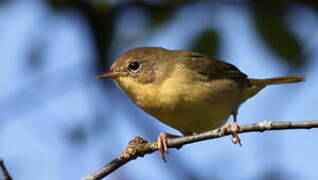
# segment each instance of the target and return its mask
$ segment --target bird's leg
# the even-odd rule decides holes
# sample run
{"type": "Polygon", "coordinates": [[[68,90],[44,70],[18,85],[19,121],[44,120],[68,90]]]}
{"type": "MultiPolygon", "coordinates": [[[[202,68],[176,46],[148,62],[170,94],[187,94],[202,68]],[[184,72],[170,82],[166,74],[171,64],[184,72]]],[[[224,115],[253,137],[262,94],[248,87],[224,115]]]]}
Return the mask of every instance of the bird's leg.
{"type": "Polygon", "coordinates": [[[167,153],[168,153],[167,138],[167,134],[162,132],[158,135],[157,140],[158,148],[160,155],[161,159],[165,162],[166,162],[166,159],[164,154],[167,153]]]}
{"type": "Polygon", "coordinates": [[[160,155],[161,159],[165,162],[167,162],[166,158],[165,157],[165,153],[168,153],[168,149],[167,140],[169,138],[173,138],[180,137],[175,135],[174,135],[162,132],[158,135],[157,140],[158,148],[160,155]]]}
{"type": "Polygon", "coordinates": [[[233,122],[231,122],[230,127],[231,125],[232,135],[232,142],[235,144],[240,144],[238,145],[242,146],[241,141],[238,135],[239,127],[238,123],[237,122],[237,112],[234,112],[233,115],[233,122]]]}
{"type": "Polygon", "coordinates": [[[222,133],[224,134],[228,128],[231,128],[232,138],[232,142],[235,144],[240,144],[238,145],[242,146],[241,141],[238,135],[239,126],[237,122],[237,112],[235,112],[231,115],[233,115],[233,122],[230,123],[225,125],[220,128],[221,132],[222,133]]]}

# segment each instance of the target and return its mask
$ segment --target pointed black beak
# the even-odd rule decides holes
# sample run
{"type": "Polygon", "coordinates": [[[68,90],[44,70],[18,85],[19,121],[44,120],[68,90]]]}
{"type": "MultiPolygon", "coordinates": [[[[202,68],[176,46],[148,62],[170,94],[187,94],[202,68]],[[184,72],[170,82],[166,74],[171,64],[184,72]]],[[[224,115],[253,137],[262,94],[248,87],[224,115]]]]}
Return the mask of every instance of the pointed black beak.
{"type": "Polygon", "coordinates": [[[95,78],[99,79],[103,79],[108,78],[115,79],[116,78],[124,75],[124,73],[120,72],[107,72],[105,73],[100,75],[95,78]]]}

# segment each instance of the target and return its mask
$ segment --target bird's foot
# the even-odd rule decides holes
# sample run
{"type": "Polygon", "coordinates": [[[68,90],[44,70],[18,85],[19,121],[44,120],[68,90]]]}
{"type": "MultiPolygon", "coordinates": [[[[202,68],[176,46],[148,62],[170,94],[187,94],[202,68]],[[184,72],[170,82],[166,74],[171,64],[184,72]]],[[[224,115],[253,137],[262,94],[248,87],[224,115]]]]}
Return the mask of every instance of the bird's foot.
{"type": "Polygon", "coordinates": [[[228,128],[231,128],[232,140],[233,143],[236,144],[240,144],[238,145],[242,146],[241,141],[238,135],[239,128],[239,124],[238,126],[237,122],[232,122],[229,124],[227,124],[221,127],[220,130],[221,133],[224,134],[226,133],[228,128]]]}
{"type": "Polygon", "coordinates": [[[167,162],[166,158],[165,157],[165,153],[168,153],[168,148],[167,141],[168,135],[165,133],[162,132],[158,135],[157,140],[158,148],[160,155],[161,159],[165,162],[167,162]]]}
{"type": "Polygon", "coordinates": [[[238,135],[239,127],[238,123],[236,122],[231,122],[230,124],[232,132],[232,142],[235,144],[240,144],[238,145],[242,146],[241,141],[238,135]]]}
{"type": "MultiPolygon", "coordinates": [[[[168,138],[172,138],[181,137],[176,135],[175,135],[162,132],[158,135],[157,140],[158,148],[160,155],[161,159],[165,162],[167,162],[165,155],[167,152],[168,154],[168,146],[167,142],[168,138]]],[[[181,144],[179,147],[175,147],[178,149],[179,149],[183,146],[181,144]]]]}

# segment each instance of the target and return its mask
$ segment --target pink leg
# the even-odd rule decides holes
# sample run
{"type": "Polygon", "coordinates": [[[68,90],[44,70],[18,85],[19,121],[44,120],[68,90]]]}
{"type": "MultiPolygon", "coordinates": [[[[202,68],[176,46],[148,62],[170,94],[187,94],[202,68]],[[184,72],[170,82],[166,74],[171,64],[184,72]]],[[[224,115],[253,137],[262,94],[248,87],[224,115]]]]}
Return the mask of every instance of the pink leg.
{"type": "Polygon", "coordinates": [[[240,144],[238,145],[242,146],[241,141],[238,135],[239,127],[239,125],[238,125],[236,117],[237,117],[237,113],[235,113],[237,112],[233,113],[233,122],[232,122],[229,124],[227,124],[221,127],[221,133],[225,133],[227,129],[227,128],[231,128],[232,134],[232,142],[235,144],[240,144]]]}
{"type": "Polygon", "coordinates": [[[230,125],[232,132],[232,142],[235,144],[240,144],[238,145],[242,146],[241,141],[238,135],[239,127],[237,123],[238,122],[233,121],[235,122],[231,122],[230,125]]]}
{"type": "MultiPolygon", "coordinates": [[[[158,135],[157,140],[158,148],[160,155],[161,159],[165,162],[167,162],[166,158],[165,157],[165,153],[168,153],[168,149],[167,140],[168,138],[172,138],[181,137],[176,135],[175,135],[162,132],[158,135]]],[[[178,147],[176,148],[178,149],[182,148],[180,147],[182,146],[178,147]]]]}
{"type": "Polygon", "coordinates": [[[168,153],[168,148],[167,141],[168,135],[165,133],[162,132],[158,135],[157,140],[158,148],[160,155],[161,159],[165,162],[167,162],[166,158],[165,157],[165,153],[168,153]]]}

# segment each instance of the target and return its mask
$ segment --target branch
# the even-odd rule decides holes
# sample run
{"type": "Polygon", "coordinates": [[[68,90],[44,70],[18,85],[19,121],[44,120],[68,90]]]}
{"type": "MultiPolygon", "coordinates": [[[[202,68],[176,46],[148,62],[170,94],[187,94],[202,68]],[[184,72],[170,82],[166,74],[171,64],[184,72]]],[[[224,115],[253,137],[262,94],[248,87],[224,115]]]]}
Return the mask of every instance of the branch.
{"type": "MultiPolygon", "coordinates": [[[[158,150],[157,143],[155,142],[148,142],[141,137],[137,137],[130,141],[127,147],[124,152],[103,167],[87,177],[83,178],[83,180],[99,180],[105,177],[120,167],[132,160],[158,150]]],[[[261,132],[273,130],[294,129],[305,129],[318,128],[318,120],[313,121],[308,121],[286,122],[279,122],[265,121],[258,123],[240,126],[238,134],[250,132],[261,132]]],[[[231,134],[231,130],[229,127],[226,132],[222,133],[220,129],[217,129],[194,135],[175,138],[173,139],[168,139],[167,143],[169,148],[179,148],[184,145],[209,139],[213,139],[229,135],[231,134]]]]}
{"type": "Polygon", "coordinates": [[[4,164],[3,159],[0,159],[0,168],[2,172],[3,176],[3,180],[12,180],[12,179],[9,173],[4,164]]]}

